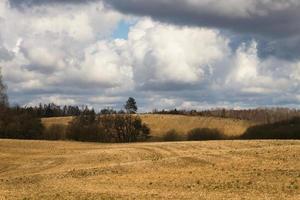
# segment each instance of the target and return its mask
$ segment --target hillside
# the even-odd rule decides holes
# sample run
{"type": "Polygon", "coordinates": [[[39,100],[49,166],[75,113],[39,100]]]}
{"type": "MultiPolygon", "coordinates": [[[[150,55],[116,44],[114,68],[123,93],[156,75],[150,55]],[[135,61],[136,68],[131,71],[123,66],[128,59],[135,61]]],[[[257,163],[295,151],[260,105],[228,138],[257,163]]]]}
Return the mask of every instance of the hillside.
{"type": "MultiPolygon", "coordinates": [[[[155,137],[159,137],[163,134],[169,130],[174,129],[180,133],[185,134],[190,130],[194,128],[215,128],[221,130],[226,135],[231,136],[235,136],[243,134],[248,128],[254,125],[254,123],[249,121],[232,119],[221,118],[211,117],[189,116],[177,115],[164,115],[146,114],[142,114],[141,117],[143,122],[147,124],[151,129],[151,134],[155,137]]],[[[42,120],[43,124],[47,127],[53,124],[60,124],[67,125],[72,119],[72,117],[56,117],[52,118],[43,118],[42,120]]]]}
{"type": "Polygon", "coordinates": [[[67,142],[30,141],[16,140],[0,140],[0,199],[147,199],[278,199],[299,199],[300,195],[299,185],[300,181],[300,141],[228,141],[156,143],[122,144],[107,144],[67,142]]]}
{"type": "Polygon", "coordinates": [[[142,121],[148,124],[151,129],[153,136],[159,136],[169,130],[174,129],[181,133],[185,134],[189,131],[194,128],[209,128],[218,129],[226,135],[230,136],[234,136],[243,134],[248,128],[254,124],[254,123],[247,121],[231,119],[220,118],[212,117],[190,116],[176,115],[154,115],[151,114],[147,115],[141,115],[142,121]]]}

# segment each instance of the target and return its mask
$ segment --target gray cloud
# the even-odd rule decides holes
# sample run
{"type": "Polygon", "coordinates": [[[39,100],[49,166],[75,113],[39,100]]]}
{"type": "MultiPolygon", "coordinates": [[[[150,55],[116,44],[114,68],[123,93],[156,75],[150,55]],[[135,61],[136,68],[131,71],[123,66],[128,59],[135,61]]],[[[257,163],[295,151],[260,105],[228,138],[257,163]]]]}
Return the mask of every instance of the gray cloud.
{"type": "Polygon", "coordinates": [[[56,4],[85,4],[89,2],[102,1],[106,2],[106,5],[124,13],[143,16],[150,16],[155,19],[165,22],[181,25],[195,26],[214,27],[233,31],[248,37],[254,37],[259,41],[260,45],[259,52],[260,56],[265,56],[274,55],[282,58],[289,59],[299,58],[300,42],[300,11],[300,2],[297,0],[209,0],[153,0],[63,0],[9,0],[10,4],[16,7],[56,4]]]}
{"type": "MultiPolygon", "coordinates": [[[[298,36],[300,32],[300,11],[300,2],[297,0],[270,0],[266,1],[260,0],[198,0],[194,1],[186,0],[150,0],[102,0],[108,5],[124,13],[145,16],[150,16],[158,20],[182,25],[201,26],[223,28],[235,31],[241,33],[250,33],[254,35],[261,35],[276,38],[282,38],[298,36]]],[[[85,4],[89,2],[102,1],[100,0],[9,0],[9,3],[14,6],[29,6],[51,4],[85,4]]]]}
{"type": "Polygon", "coordinates": [[[47,4],[64,4],[68,3],[75,4],[83,4],[85,3],[98,1],[100,0],[9,0],[10,5],[15,6],[13,7],[27,6],[31,6],[47,4]]]}
{"type": "Polygon", "coordinates": [[[208,27],[211,27],[230,31],[240,35],[244,38],[255,38],[259,43],[260,47],[258,50],[260,56],[266,56],[273,55],[285,59],[299,59],[300,55],[300,36],[300,1],[296,0],[163,0],[121,0],[104,0],[107,5],[123,13],[144,16],[150,16],[154,19],[164,22],[180,25],[208,27]]]}
{"type": "Polygon", "coordinates": [[[0,61],[6,61],[10,60],[14,58],[14,54],[6,49],[6,48],[0,46],[0,61]]]}
{"type": "Polygon", "coordinates": [[[277,37],[283,37],[296,35],[300,33],[300,23],[299,19],[300,15],[300,2],[296,0],[288,0],[284,1],[280,0],[271,0],[267,1],[257,0],[241,0],[237,1],[233,0],[200,0],[196,1],[168,0],[163,1],[159,0],[121,0],[104,0],[107,4],[122,12],[131,14],[142,15],[147,15],[156,19],[182,25],[191,25],[224,28],[240,32],[259,34],[277,37]]]}

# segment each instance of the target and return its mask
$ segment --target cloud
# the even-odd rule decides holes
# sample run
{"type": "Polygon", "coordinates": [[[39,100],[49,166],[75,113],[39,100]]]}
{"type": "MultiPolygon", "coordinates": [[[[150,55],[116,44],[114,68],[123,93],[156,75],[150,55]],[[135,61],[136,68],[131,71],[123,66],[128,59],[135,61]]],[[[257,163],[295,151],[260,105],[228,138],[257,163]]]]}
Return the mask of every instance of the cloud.
{"type": "MultiPolygon", "coordinates": [[[[13,7],[6,1],[0,1],[0,43],[0,66],[3,66],[3,76],[9,87],[9,95],[12,102],[24,105],[50,101],[60,104],[86,104],[96,107],[121,107],[128,96],[135,96],[142,111],[157,108],[204,108],[217,106],[232,107],[245,107],[271,105],[296,106],[300,101],[300,59],[284,59],[273,52],[278,49],[283,53],[284,45],[297,47],[298,36],[289,33],[275,34],[266,42],[270,52],[261,57],[262,40],[255,36],[239,40],[236,34],[226,32],[213,22],[221,18],[225,20],[222,26],[242,33],[248,31],[237,23],[237,27],[230,27],[230,23],[241,20],[253,28],[254,19],[267,18],[271,13],[275,14],[289,9],[292,2],[297,8],[297,1],[241,1],[241,6],[236,7],[235,1],[188,1],[159,1],[155,0],[144,2],[136,0],[136,6],[140,6],[140,15],[149,14],[158,21],[147,17],[137,17],[129,29],[128,37],[121,39],[112,38],[111,35],[118,24],[127,17],[105,6],[101,2],[77,3],[70,1],[62,3],[51,3],[34,1],[20,8],[13,7]],[[205,24],[192,15],[195,11],[212,19],[205,24]],[[168,9],[166,13],[150,14],[159,5],[168,9]],[[177,13],[180,20],[171,17],[177,13]],[[273,2],[272,6],[268,8],[269,2],[273,2]],[[178,8],[173,7],[176,2],[178,8]]],[[[132,1],[120,1],[119,9],[125,6],[133,8],[132,1]],[[123,2],[130,3],[126,6],[123,2]]],[[[268,36],[268,31],[258,30],[257,34],[268,36]]]]}
{"type": "MultiPolygon", "coordinates": [[[[33,78],[44,82],[48,80],[52,84],[56,82],[59,76],[63,77],[71,69],[77,69],[81,68],[85,56],[85,49],[110,35],[111,31],[115,28],[122,16],[114,11],[105,10],[102,4],[85,5],[81,5],[79,10],[77,5],[43,6],[21,11],[10,8],[5,1],[0,4],[3,11],[1,26],[0,37],[1,57],[5,57],[6,63],[3,63],[6,69],[10,68],[9,72],[6,70],[10,77],[17,77],[12,75],[14,73],[18,74],[21,70],[25,78],[28,73],[33,78]]],[[[14,78],[12,82],[21,80],[23,78],[14,78]]],[[[100,73],[97,71],[91,74],[100,73]]],[[[102,81],[107,83],[107,79],[102,81]]],[[[84,80],[89,81],[89,79],[84,80]]]]}
{"type": "Polygon", "coordinates": [[[76,101],[72,98],[67,97],[69,96],[59,95],[54,95],[52,96],[43,96],[36,98],[33,100],[27,103],[26,106],[35,106],[42,102],[43,102],[43,104],[53,103],[54,102],[59,105],[76,105],[76,101]]]}
{"type": "Polygon", "coordinates": [[[225,60],[229,53],[228,40],[220,35],[217,30],[198,28],[178,27],[155,22],[149,19],[145,19],[136,24],[131,30],[128,37],[127,46],[134,72],[134,78],[136,83],[136,87],[147,90],[155,89],[172,90],[182,87],[190,87],[193,85],[202,83],[208,79],[213,72],[214,69],[220,66],[220,62],[225,60]]]}
{"type": "Polygon", "coordinates": [[[29,102],[37,102],[43,95],[52,100],[58,99],[50,96],[57,97],[64,93],[66,99],[72,99],[79,104],[89,102],[83,98],[78,98],[78,96],[84,96],[91,97],[91,93],[99,95],[103,94],[107,90],[117,90],[126,87],[133,82],[131,80],[132,73],[121,61],[121,57],[111,48],[109,40],[106,40],[122,18],[122,15],[114,11],[105,9],[101,3],[79,4],[39,5],[21,10],[10,7],[7,1],[0,1],[0,21],[1,25],[0,36],[0,64],[3,68],[3,73],[6,81],[9,87],[9,93],[12,103],[26,104],[29,102]]]}
{"type": "Polygon", "coordinates": [[[184,0],[167,0],[163,1],[159,0],[154,0],[150,1],[144,0],[125,0],[121,1],[115,0],[107,0],[106,3],[123,12],[140,15],[149,15],[153,18],[178,24],[227,28],[233,30],[241,32],[251,32],[276,36],[286,36],[297,35],[300,31],[300,24],[299,20],[300,15],[298,11],[300,7],[300,2],[296,0],[289,0],[285,1],[279,0],[269,0],[265,1],[257,0],[184,0]]]}
{"type": "Polygon", "coordinates": [[[201,108],[202,102],[206,106],[216,105],[230,107],[230,105],[237,107],[242,106],[246,107],[258,105],[262,106],[267,105],[291,105],[295,106],[300,101],[295,96],[300,93],[299,86],[299,60],[285,60],[274,56],[260,57],[258,51],[259,46],[256,40],[240,43],[236,49],[230,48],[231,39],[215,29],[180,26],[171,25],[155,21],[146,18],[139,21],[135,26],[130,29],[128,40],[123,40],[122,48],[118,50],[124,56],[123,61],[129,63],[133,70],[133,77],[135,88],[144,95],[145,104],[148,109],[155,108],[165,108],[176,107],[183,108],[188,106],[201,108]],[[280,97],[283,93],[286,98],[280,97]]]}
{"type": "Polygon", "coordinates": [[[100,1],[98,0],[9,0],[10,5],[14,7],[31,6],[36,6],[48,4],[69,4],[87,4],[85,3],[100,1]]]}
{"type": "Polygon", "coordinates": [[[127,14],[141,16],[149,16],[156,20],[168,23],[176,24],[182,26],[189,26],[208,27],[231,31],[231,35],[235,34],[253,38],[254,37],[261,45],[259,51],[260,56],[265,56],[274,55],[286,59],[298,59],[300,56],[299,50],[300,38],[299,36],[300,32],[300,11],[300,1],[296,0],[288,0],[284,1],[280,0],[162,0],[121,0],[102,0],[110,7],[127,14]]]}
{"type": "Polygon", "coordinates": [[[235,107],[264,106],[269,105],[273,106],[288,105],[296,106],[299,102],[295,95],[300,93],[299,86],[299,61],[289,61],[271,56],[264,58],[259,57],[258,52],[258,45],[255,40],[245,43],[241,43],[236,50],[230,48],[229,39],[216,30],[210,29],[172,26],[146,20],[139,23],[132,29],[129,35],[128,42],[134,49],[129,52],[137,52],[137,56],[129,56],[136,59],[132,62],[136,78],[136,87],[143,86],[148,86],[139,88],[142,91],[148,91],[150,100],[147,100],[149,108],[169,108],[173,107],[184,108],[188,106],[191,108],[202,108],[212,106],[235,107]],[[156,43],[157,40],[150,38],[160,35],[163,42],[156,43]],[[172,35],[172,37],[164,38],[164,31],[169,31],[173,30],[166,35],[172,35]],[[195,68],[205,72],[199,76],[198,72],[195,68]],[[169,70],[165,75],[159,76],[164,70],[169,70]],[[182,76],[174,76],[173,74],[177,75],[177,69],[182,76]],[[171,52],[162,53],[171,48],[171,52]],[[148,54],[154,54],[155,56],[148,57],[148,54]],[[183,52],[175,51],[183,48],[183,52]],[[167,67],[167,63],[171,63],[171,67],[167,67]],[[181,71],[181,66],[185,66],[185,69],[181,71]],[[138,36],[137,42],[133,39],[138,36]],[[221,51],[212,51],[212,49],[216,49],[221,51]],[[190,37],[186,37],[185,32],[190,37]],[[198,35],[201,39],[197,40],[198,35]],[[175,60],[179,57],[179,61],[175,60]]]}
{"type": "Polygon", "coordinates": [[[2,47],[0,47],[0,61],[3,60],[3,61],[7,61],[13,59],[14,56],[12,52],[8,51],[6,48],[2,47]]]}
{"type": "Polygon", "coordinates": [[[127,64],[123,60],[122,55],[118,51],[120,47],[118,41],[109,42],[105,41],[98,41],[96,44],[88,46],[84,51],[84,58],[80,64],[80,68],[69,68],[67,71],[71,76],[74,82],[81,82],[81,84],[91,87],[103,86],[109,88],[120,87],[124,87],[131,84],[132,80],[132,68],[127,64]]]}

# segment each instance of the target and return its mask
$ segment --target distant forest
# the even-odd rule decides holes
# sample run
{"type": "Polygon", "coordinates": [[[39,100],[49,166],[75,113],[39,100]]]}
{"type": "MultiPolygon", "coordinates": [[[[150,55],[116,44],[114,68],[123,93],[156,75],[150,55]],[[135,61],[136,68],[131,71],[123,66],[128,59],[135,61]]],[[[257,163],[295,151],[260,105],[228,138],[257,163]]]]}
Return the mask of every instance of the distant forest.
{"type": "Polygon", "coordinates": [[[152,113],[155,114],[173,114],[178,115],[199,116],[212,117],[229,118],[241,120],[247,120],[252,121],[263,124],[269,124],[277,122],[284,121],[295,118],[296,117],[300,117],[300,109],[282,108],[267,108],[245,109],[225,109],[215,108],[217,109],[204,110],[200,111],[194,110],[179,110],[175,109],[166,111],[167,110],[153,110],[152,113]]]}
{"type": "Polygon", "coordinates": [[[91,112],[95,113],[94,109],[92,107],[91,109],[86,106],[76,106],[70,105],[60,106],[53,103],[48,103],[50,104],[39,104],[39,106],[24,106],[23,109],[27,110],[27,111],[32,113],[36,116],[41,118],[54,117],[73,116],[78,116],[84,112],[91,112]]]}
{"type": "MultiPolygon", "coordinates": [[[[266,108],[246,109],[242,109],[238,110],[234,109],[225,109],[215,108],[217,109],[204,110],[200,111],[194,110],[176,110],[178,109],[170,110],[154,110],[149,114],[169,114],[176,115],[197,116],[210,117],[229,118],[241,120],[247,120],[256,122],[262,124],[269,124],[277,122],[284,121],[297,117],[300,117],[300,110],[296,109],[284,108],[266,108]]],[[[78,116],[84,112],[92,112],[96,114],[111,114],[124,113],[124,111],[122,110],[117,111],[111,108],[105,108],[97,112],[93,108],[89,108],[86,106],[74,106],[68,105],[60,106],[53,103],[47,104],[41,104],[38,106],[30,107],[26,107],[26,106],[22,108],[34,114],[35,116],[43,118],[50,117],[75,116],[78,116]]]]}

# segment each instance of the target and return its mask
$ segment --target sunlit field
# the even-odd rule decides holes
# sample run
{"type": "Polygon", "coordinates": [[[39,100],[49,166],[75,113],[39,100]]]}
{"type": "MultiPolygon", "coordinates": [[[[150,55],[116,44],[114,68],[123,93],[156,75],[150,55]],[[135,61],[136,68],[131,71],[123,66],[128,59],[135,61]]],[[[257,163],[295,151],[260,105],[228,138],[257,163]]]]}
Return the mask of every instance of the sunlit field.
{"type": "Polygon", "coordinates": [[[113,144],[66,142],[29,141],[19,140],[0,140],[0,199],[155,199],[300,199],[300,156],[300,141],[226,141],[202,142],[152,143],[113,144]]]}
{"type": "Polygon", "coordinates": [[[0,0],[0,200],[110,200],[114,199],[157,200],[300,200],[300,0],[0,0]]]}

